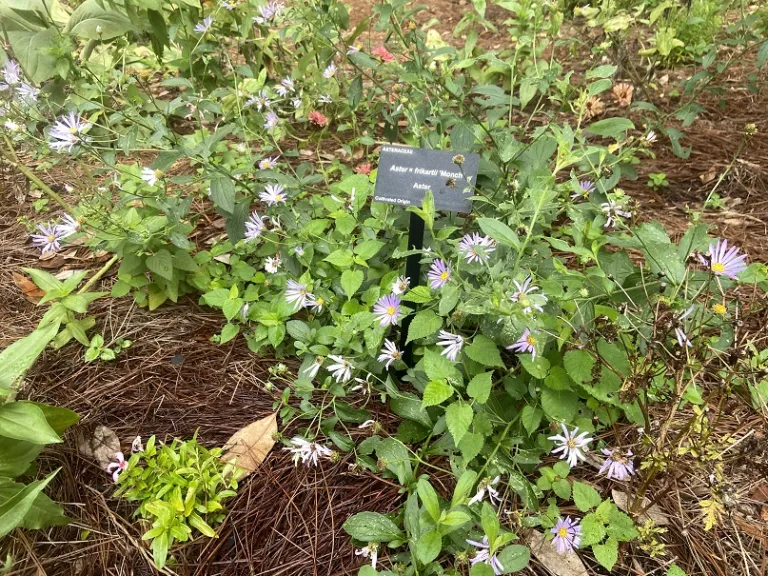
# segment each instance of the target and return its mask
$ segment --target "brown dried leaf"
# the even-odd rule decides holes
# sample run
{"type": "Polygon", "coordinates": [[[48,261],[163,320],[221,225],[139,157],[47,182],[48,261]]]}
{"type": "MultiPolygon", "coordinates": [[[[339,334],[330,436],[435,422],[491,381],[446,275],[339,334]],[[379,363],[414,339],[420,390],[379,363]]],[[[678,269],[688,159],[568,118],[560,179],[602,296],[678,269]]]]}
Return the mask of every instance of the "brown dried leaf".
{"type": "Polygon", "coordinates": [[[551,543],[546,541],[544,534],[538,531],[532,531],[528,537],[527,542],[533,554],[537,559],[549,572],[555,576],[589,576],[588,571],[578,555],[574,553],[559,554],[551,543]]]}
{"type": "MultiPolygon", "coordinates": [[[[655,504],[651,505],[648,509],[650,502],[647,498],[644,498],[642,504],[642,509],[647,509],[645,513],[640,516],[640,520],[643,521],[650,519],[658,526],[670,525],[670,522],[666,514],[655,504]]],[[[612,496],[613,500],[620,509],[628,513],[628,508],[629,496],[625,493],[618,490],[612,490],[612,496]]]]}
{"type": "Polygon", "coordinates": [[[116,453],[121,451],[119,440],[115,432],[103,425],[100,425],[95,428],[90,436],[83,434],[79,436],[77,444],[79,452],[83,455],[94,459],[102,469],[106,469],[109,464],[114,458],[116,453]]]}
{"type": "Polygon", "coordinates": [[[240,468],[245,471],[244,476],[254,472],[266,458],[275,443],[275,437],[277,430],[276,414],[273,414],[254,422],[239,430],[226,442],[223,448],[224,453],[222,457],[223,461],[232,461],[240,468]]]}
{"type": "Polygon", "coordinates": [[[710,169],[703,173],[699,175],[699,179],[703,184],[707,184],[715,179],[717,175],[717,170],[712,166],[710,169]]]}
{"type": "Polygon", "coordinates": [[[22,274],[15,272],[12,273],[14,282],[28,301],[37,304],[42,297],[44,296],[45,292],[39,288],[28,278],[22,274]]]}

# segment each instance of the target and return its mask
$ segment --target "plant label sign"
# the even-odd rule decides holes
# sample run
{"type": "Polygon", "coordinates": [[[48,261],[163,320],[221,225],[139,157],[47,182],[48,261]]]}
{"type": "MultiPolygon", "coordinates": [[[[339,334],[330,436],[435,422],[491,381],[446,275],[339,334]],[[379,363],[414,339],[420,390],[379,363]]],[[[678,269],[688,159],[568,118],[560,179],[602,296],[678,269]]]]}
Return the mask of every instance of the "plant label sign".
{"type": "Polygon", "coordinates": [[[479,165],[479,155],[470,153],[461,153],[454,151],[440,151],[402,146],[384,145],[381,150],[373,201],[406,206],[414,205],[420,207],[427,190],[432,190],[436,209],[465,213],[471,212],[473,191],[476,181],[479,165]],[[453,161],[459,153],[465,160],[460,165],[453,161]]]}

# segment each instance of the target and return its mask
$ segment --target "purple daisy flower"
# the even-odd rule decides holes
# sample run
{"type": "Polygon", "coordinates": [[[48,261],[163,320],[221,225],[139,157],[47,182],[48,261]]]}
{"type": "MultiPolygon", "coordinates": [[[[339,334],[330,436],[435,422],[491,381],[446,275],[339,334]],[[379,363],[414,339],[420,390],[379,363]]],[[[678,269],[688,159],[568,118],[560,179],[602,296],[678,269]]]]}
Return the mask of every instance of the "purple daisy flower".
{"type": "Polygon", "coordinates": [[[463,254],[468,263],[479,262],[487,262],[490,258],[491,253],[495,250],[495,244],[493,240],[486,236],[482,236],[476,232],[474,233],[465,235],[459,243],[458,248],[459,252],[463,254]]]}
{"type": "Polygon", "coordinates": [[[462,336],[453,334],[444,330],[440,330],[437,345],[445,348],[441,352],[441,354],[451,361],[455,362],[464,344],[464,340],[462,336]]]}
{"type": "Polygon", "coordinates": [[[380,326],[395,325],[397,324],[400,314],[400,299],[394,294],[386,295],[378,299],[373,308],[373,313],[375,314],[380,326]]]}
{"type": "Polygon", "coordinates": [[[527,328],[526,328],[520,338],[513,344],[507,347],[507,349],[519,353],[530,353],[533,360],[536,356],[536,348],[537,340],[533,333],[527,328]]]}
{"type": "Polygon", "coordinates": [[[554,528],[550,530],[554,537],[551,543],[556,547],[557,552],[561,554],[575,551],[579,546],[581,542],[581,526],[578,524],[579,520],[574,520],[567,516],[565,519],[559,518],[554,528]]]}
{"type": "Polygon", "coordinates": [[[619,450],[603,449],[602,453],[607,457],[599,470],[599,474],[605,474],[608,479],[615,479],[621,481],[629,479],[634,473],[634,468],[632,460],[633,452],[628,449],[623,455],[619,450]]]}
{"type": "Polygon", "coordinates": [[[271,130],[278,126],[279,119],[275,112],[270,111],[265,114],[265,118],[264,129],[271,130]]]}
{"type": "Polygon", "coordinates": [[[41,253],[43,256],[57,252],[60,248],[59,240],[62,238],[61,231],[52,223],[46,224],[39,224],[38,227],[40,234],[31,234],[32,244],[36,247],[41,249],[41,253]]]}
{"type": "Polygon", "coordinates": [[[595,185],[592,181],[588,180],[583,180],[579,182],[579,190],[571,195],[571,199],[575,199],[583,197],[588,197],[590,193],[595,189],[595,185]]]}
{"type": "Polygon", "coordinates": [[[722,275],[735,280],[740,272],[746,269],[746,254],[739,254],[739,249],[733,246],[728,250],[728,240],[718,240],[717,244],[710,244],[708,252],[706,256],[699,256],[700,260],[703,264],[708,266],[713,273],[718,276],[722,275]]]}
{"type": "Polygon", "coordinates": [[[484,563],[490,565],[495,575],[498,576],[504,574],[504,568],[496,555],[491,556],[489,549],[490,547],[487,536],[484,536],[483,540],[479,542],[467,539],[466,542],[472,545],[476,548],[475,555],[470,561],[471,566],[481,563],[484,563]]]}
{"type": "Polygon", "coordinates": [[[435,289],[439,289],[445,286],[451,278],[451,270],[441,258],[433,262],[427,275],[431,288],[435,289]]]}
{"type": "Polygon", "coordinates": [[[552,454],[560,453],[559,458],[566,460],[571,468],[575,468],[580,460],[585,462],[586,458],[584,452],[589,450],[588,445],[593,439],[588,436],[588,432],[584,432],[578,434],[579,428],[575,427],[572,431],[568,430],[564,423],[561,423],[562,431],[562,435],[556,435],[548,438],[548,440],[558,443],[558,447],[552,450],[552,454]]]}

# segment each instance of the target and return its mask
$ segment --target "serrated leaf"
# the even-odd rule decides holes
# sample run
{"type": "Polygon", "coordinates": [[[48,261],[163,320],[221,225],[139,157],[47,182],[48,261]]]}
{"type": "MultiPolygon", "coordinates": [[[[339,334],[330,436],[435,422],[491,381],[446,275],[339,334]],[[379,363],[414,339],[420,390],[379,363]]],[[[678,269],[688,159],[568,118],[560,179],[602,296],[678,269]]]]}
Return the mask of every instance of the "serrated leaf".
{"type": "Polygon", "coordinates": [[[485,442],[484,437],[480,434],[471,432],[467,432],[459,443],[458,446],[463,458],[468,462],[475,458],[481,452],[485,442]]]}
{"type": "Polygon", "coordinates": [[[408,332],[407,343],[425,337],[430,336],[439,330],[443,325],[443,319],[430,310],[426,310],[416,314],[409,328],[408,332]]]}
{"type": "Polygon", "coordinates": [[[443,380],[431,380],[425,387],[423,395],[422,405],[424,408],[440,404],[452,396],[454,392],[453,388],[443,380]]]}
{"type": "Polygon", "coordinates": [[[566,422],[572,421],[575,417],[579,408],[579,402],[578,395],[573,392],[565,390],[560,391],[543,388],[541,391],[541,404],[544,411],[551,419],[566,422]]]}
{"type": "Polygon", "coordinates": [[[477,221],[480,227],[485,234],[495,240],[499,243],[516,249],[520,249],[520,242],[515,232],[508,226],[499,220],[492,218],[479,218],[477,221]]]}
{"type": "Polygon", "coordinates": [[[586,512],[600,505],[602,501],[602,499],[598,491],[592,487],[581,482],[575,481],[573,484],[573,499],[574,503],[581,512],[586,512]]]}
{"type": "Polygon", "coordinates": [[[527,405],[523,407],[521,414],[521,420],[524,427],[529,436],[538,429],[543,413],[543,412],[540,408],[527,405]]]}
{"type": "Polygon", "coordinates": [[[618,542],[614,537],[609,537],[604,544],[596,544],[591,547],[596,560],[605,568],[610,572],[618,560],[618,542]]]}
{"type": "Polygon", "coordinates": [[[352,251],[346,248],[336,250],[327,256],[324,261],[328,262],[340,269],[347,269],[354,263],[354,259],[352,251]]]}
{"type": "Polygon", "coordinates": [[[498,347],[494,341],[484,335],[479,335],[475,337],[470,345],[465,347],[465,352],[469,358],[485,366],[492,367],[504,367],[504,365],[498,347]]]}
{"type": "Polygon", "coordinates": [[[346,270],[342,273],[340,282],[344,291],[348,298],[352,298],[356,293],[364,281],[364,273],[359,270],[346,270]]]}
{"type": "Polygon", "coordinates": [[[167,250],[161,249],[156,253],[146,258],[146,265],[149,270],[163,278],[170,281],[173,280],[173,257],[167,250]]]}
{"type": "Polygon", "coordinates": [[[544,379],[549,371],[550,363],[547,359],[539,355],[534,358],[529,354],[520,354],[518,357],[523,368],[532,376],[539,379],[544,379]]]}
{"type": "Polygon", "coordinates": [[[596,362],[592,355],[588,351],[575,349],[567,351],[563,358],[563,364],[567,373],[574,382],[580,384],[591,381],[592,370],[596,362]]]}
{"type": "Polygon", "coordinates": [[[595,514],[589,514],[581,521],[582,533],[582,541],[581,546],[584,547],[601,542],[605,538],[606,532],[604,523],[600,521],[595,514]]]}
{"type": "Polygon", "coordinates": [[[488,399],[490,395],[492,384],[492,380],[493,372],[485,372],[474,376],[467,386],[467,394],[479,403],[484,404],[488,399]]]}
{"type": "Polygon", "coordinates": [[[471,406],[462,402],[456,402],[448,406],[445,417],[447,427],[453,438],[457,445],[468,431],[473,419],[473,410],[471,406]]]}
{"type": "Polygon", "coordinates": [[[433,297],[430,288],[426,286],[417,286],[402,296],[402,300],[415,303],[427,303],[432,301],[433,297]]]}

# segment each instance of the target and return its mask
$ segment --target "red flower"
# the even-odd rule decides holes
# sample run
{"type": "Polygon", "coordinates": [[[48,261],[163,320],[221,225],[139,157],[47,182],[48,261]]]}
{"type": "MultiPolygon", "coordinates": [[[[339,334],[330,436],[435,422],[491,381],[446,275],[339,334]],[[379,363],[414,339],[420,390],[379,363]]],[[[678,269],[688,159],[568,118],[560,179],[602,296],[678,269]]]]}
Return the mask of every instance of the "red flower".
{"type": "Polygon", "coordinates": [[[392,53],[387,50],[384,46],[379,46],[372,51],[372,55],[379,57],[383,62],[388,63],[394,61],[395,57],[392,53]]]}
{"type": "Polygon", "coordinates": [[[308,116],[309,121],[314,124],[320,127],[325,127],[328,123],[328,119],[321,112],[317,111],[312,111],[308,116]]]}
{"type": "Polygon", "coordinates": [[[371,163],[364,163],[359,165],[358,165],[354,171],[358,174],[363,174],[368,175],[372,172],[372,167],[371,163]]]}

